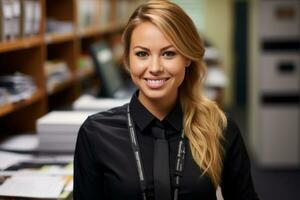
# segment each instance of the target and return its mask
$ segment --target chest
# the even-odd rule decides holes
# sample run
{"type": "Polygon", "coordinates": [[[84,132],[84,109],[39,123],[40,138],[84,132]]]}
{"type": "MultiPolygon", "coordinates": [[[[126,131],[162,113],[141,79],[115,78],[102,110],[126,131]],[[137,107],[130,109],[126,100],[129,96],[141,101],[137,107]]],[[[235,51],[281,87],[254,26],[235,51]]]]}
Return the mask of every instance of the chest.
{"type": "MultiPolygon", "coordinates": [[[[104,180],[108,193],[112,195],[111,199],[140,199],[141,197],[140,183],[134,154],[131,148],[131,145],[128,133],[124,132],[124,137],[115,138],[114,142],[104,147],[102,154],[99,158],[99,164],[103,165],[101,173],[103,173],[104,180]]],[[[184,163],[184,168],[179,195],[179,199],[187,199],[191,200],[196,199],[215,199],[215,189],[209,178],[201,175],[201,171],[193,159],[188,142],[186,146],[187,150],[186,157],[184,163]]],[[[138,134],[138,141],[143,165],[147,188],[150,194],[154,192],[153,173],[153,166],[154,138],[149,135],[144,135],[138,134]]],[[[168,140],[169,148],[170,177],[172,190],[173,192],[175,180],[174,178],[175,170],[176,156],[178,148],[179,136],[178,137],[174,137],[168,140]]]]}

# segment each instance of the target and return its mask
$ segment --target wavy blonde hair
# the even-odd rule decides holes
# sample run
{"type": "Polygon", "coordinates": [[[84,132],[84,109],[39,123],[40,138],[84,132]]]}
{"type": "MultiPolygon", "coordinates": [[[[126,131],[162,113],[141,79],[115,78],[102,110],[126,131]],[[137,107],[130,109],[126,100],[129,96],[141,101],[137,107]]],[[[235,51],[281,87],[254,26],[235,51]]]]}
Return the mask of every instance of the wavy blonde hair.
{"type": "Polygon", "coordinates": [[[191,60],[190,66],[186,68],[186,72],[184,80],[182,84],[179,88],[179,96],[184,115],[183,122],[183,126],[185,134],[188,139],[194,160],[203,172],[202,175],[207,174],[216,188],[221,182],[221,174],[223,166],[223,150],[221,144],[223,137],[223,132],[226,127],[227,123],[225,115],[218,107],[216,103],[208,99],[202,95],[202,87],[206,72],[206,68],[203,62],[203,58],[205,50],[204,46],[195,26],[189,16],[178,6],[170,1],[162,0],[151,0],[139,6],[131,16],[123,33],[124,51],[124,65],[129,70],[129,57],[132,31],[139,25],[144,22],[151,22],[159,28],[165,36],[175,47],[182,55],[191,60]]]}

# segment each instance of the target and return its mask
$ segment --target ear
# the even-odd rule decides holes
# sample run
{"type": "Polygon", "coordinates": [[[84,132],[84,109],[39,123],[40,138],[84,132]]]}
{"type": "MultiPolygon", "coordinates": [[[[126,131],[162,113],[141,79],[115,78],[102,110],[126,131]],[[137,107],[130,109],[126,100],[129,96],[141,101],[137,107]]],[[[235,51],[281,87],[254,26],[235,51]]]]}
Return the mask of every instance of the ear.
{"type": "Polygon", "coordinates": [[[191,61],[192,60],[188,59],[186,65],[184,66],[189,67],[191,65],[191,61]]]}

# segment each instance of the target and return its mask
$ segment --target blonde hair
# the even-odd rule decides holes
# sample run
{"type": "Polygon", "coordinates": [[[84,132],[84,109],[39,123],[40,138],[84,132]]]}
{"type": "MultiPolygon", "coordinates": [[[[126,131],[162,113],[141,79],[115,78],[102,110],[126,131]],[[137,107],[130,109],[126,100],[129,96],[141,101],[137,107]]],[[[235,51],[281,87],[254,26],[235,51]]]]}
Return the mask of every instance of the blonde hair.
{"type": "Polygon", "coordinates": [[[191,60],[190,66],[186,68],[186,72],[184,80],[182,84],[179,88],[179,96],[184,115],[183,120],[183,126],[185,134],[189,141],[191,152],[196,163],[203,171],[202,175],[207,174],[216,188],[221,183],[221,174],[223,166],[223,150],[221,144],[223,137],[223,132],[227,124],[226,118],[224,114],[218,107],[216,103],[203,96],[201,92],[204,78],[206,73],[206,68],[203,62],[204,50],[204,46],[195,26],[190,18],[180,7],[173,3],[165,0],[150,0],[137,8],[130,18],[128,23],[123,33],[123,40],[125,48],[124,53],[124,64],[127,69],[129,68],[129,56],[132,32],[138,25],[144,22],[150,22],[157,26],[162,31],[165,36],[175,47],[182,55],[191,60]]]}

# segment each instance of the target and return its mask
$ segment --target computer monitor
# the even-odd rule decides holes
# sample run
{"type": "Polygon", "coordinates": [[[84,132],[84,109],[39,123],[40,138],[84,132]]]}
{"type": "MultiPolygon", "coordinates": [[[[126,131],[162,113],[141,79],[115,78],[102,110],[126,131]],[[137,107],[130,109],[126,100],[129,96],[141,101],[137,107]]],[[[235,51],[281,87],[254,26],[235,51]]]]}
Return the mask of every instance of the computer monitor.
{"type": "Polygon", "coordinates": [[[113,55],[111,50],[105,41],[101,41],[91,46],[91,52],[92,58],[94,62],[96,70],[96,72],[101,80],[101,89],[99,93],[99,96],[104,97],[114,97],[114,95],[124,84],[121,74],[120,70],[117,67],[113,59],[113,55]]]}
{"type": "Polygon", "coordinates": [[[91,46],[91,54],[96,68],[96,72],[101,80],[101,89],[99,93],[100,98],[101,97],[124,98],[129,98],[133,94],[136,89],[135,85],[131,81],[125,80],[121,73],[121,71],[118,67],[114,61],[112,52],[110,48],[105,41],[100,41],[91,46]]]}

